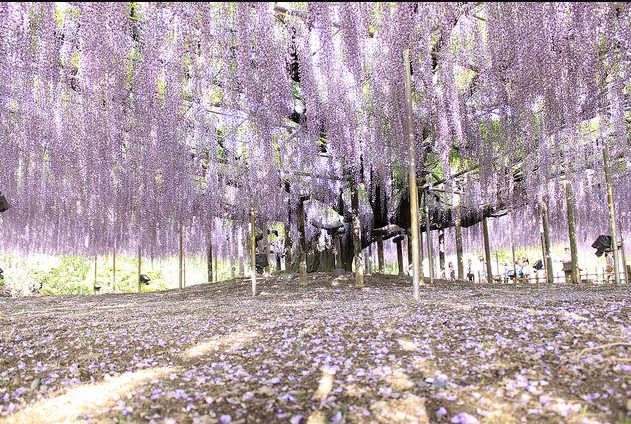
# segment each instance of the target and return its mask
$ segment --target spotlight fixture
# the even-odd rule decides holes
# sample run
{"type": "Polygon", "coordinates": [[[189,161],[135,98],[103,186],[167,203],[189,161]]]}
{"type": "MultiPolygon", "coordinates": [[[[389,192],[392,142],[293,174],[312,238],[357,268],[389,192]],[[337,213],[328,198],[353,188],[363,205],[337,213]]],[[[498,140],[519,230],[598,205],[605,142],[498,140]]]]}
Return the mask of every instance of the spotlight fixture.
{"type": "Polygon", "coordinates": [[[592,248],[597,249],[595,253],[597,257],[601,257],[604,252],[613,252],[612,245],[612,237],[607,235],[599,235],[598,237],[591,246],[592,248]]]}
{"type": "Polygon", "coordinates": [[[3,271],[0,267],[0,280],[4,280],[3,271]]]}
{"type": "Polygon", "coordinates": [[[147,275],[143,274],[141,274],[139,278],[139,282],[142,284],[148,285],[151,280],[147,275]]]}
{"type": "Polygon", "coordinates": [[[4,212],[8,210],[9,208],[9,204],[4,195],[0,192],[0,212],[4,212]]]}

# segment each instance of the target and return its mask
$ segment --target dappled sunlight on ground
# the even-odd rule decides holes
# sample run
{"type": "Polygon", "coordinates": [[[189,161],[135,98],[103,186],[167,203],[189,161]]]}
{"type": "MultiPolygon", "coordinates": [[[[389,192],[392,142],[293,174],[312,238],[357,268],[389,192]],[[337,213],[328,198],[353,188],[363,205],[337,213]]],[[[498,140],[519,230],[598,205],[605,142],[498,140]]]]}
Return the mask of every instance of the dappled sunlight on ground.
{"type": "Polygon", "coordinates": [[[425,406],[425,400],[414,395],[408,394],[402,399],[383,400],[375,403],[370,408],[376,421],[380,423],[404,424],[411,423],[417,423],[421,424],[430,422],[425,406]]]}
{"type": "Polygon", "coordinates": [[[7,416],[2,422],[19,424],[71,422],[87,419],[87,417],[108,411],[112,403],[132,391],[136,387],[153,379],[164,377],[172,370],[168,368],[156,368],[127,373],[115,377],[111,377],[99,383],[75,387],[70,389],[64,394],[39,401],[14,414],[7,416]]]}
{"type": "Polygon", "coordinates": [[[237,331],[237,332],[229,334],[225,336],[215,336],[209,341],[200,343],[184,352],[184,356],[190,358],[198,357],[217,351],[232,351],[241,349],[250,341],[260,335],[260,331],[237,331]]]}
{"type": "Polygon", "coordinates": [[[318,388],[315,394],[316,399],[321,400],[325,399],[326,397],[331,391],[333,387],[333,381],[335,373],[335,370],[327,368],[322,368],[322,375],[319,382],[318,388]]]}
{"type": "Polygon", "coordinates": [[[483,423],[615,423],[627,420],[626,403],[631,397],[629,378],[631,371],[631,322],[627,309],[631,296],[626,287],[582,286],[540,288],[457,283],[424,285],[419,303],[411,300],[410,279],[392,276],[367,276],[365,290],[352,289],[352,281],[333,286],[329,275],[311,275],[307,286],[300,286],[297,279],[270,278],[260,283],[261,296],[252,297],[249,281],[243,279],[168,292],[135,295],[13,299],[0,303],[0,418],[5,422],[78,421],[103,423],[117,420],[160,423],[173,422],[212,424],[221,422],[306,423],[478,422],[483,423]]]}
{"type": "Polygon", "coordinates": [[[416,351],[418,347],[416,343],[409,339],[398,339],[399,346],[404,350],[407,351],[412,351],[410,352],[416,351]]]}

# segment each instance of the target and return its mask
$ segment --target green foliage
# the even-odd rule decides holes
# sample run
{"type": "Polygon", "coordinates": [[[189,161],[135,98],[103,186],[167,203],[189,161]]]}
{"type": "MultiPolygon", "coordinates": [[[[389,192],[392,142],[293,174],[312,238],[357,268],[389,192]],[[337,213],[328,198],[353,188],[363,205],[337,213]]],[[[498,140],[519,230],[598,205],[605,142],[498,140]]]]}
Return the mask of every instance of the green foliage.
{"type": "Polygon", "coordinates": [[[616,424],[631,424],[631,418],[627,416],[623,413],[621,411],[618,416],[618,421],[617,419],[616,424]]]}
{"type": "MultiPolygon", "coordinates": [[[[94,294],[95,273],[94,266],[94,257],[65,255],[54,256],[31,254],[27,258],[9,255],[0,256],[0,262],[4,271],[5,285],[11,289],[15,296],[24,296],[29,294],[32,287],[43,284],[40,295],[61,295],[94,294]]],[[[112,256],[99,256],[96,268],[96,281],[101,286],[100,293],[134,293],[138,291],[138,257],[119,254],[116,257],[115,283],[112,256]]],[[[151,280],[149,285],[141,285],[142,292],[148,292],[178,288],[178,277],[179,261],[177,256],[153,261],[143,257],[140,273],[147,275],[151,280]]],[[[186,286],[208,283],[206,258],[185,257],[185,278],[186,286]]],[[[231,278],[230,261],[219,259],[217,265],[217,275],[219,282],[231,278]]],[[[238,271],[238,265],[235,261],[235,276],[238,271]]],[[[282,224],[279,229],[282,234],[282,224]]]]}
{"type": "Polygon", "coordinates": [[[291,87],[292,94],[295,99],[302,99],[302,96],[300,83],[296,82],[292,82],[291,87]]]}

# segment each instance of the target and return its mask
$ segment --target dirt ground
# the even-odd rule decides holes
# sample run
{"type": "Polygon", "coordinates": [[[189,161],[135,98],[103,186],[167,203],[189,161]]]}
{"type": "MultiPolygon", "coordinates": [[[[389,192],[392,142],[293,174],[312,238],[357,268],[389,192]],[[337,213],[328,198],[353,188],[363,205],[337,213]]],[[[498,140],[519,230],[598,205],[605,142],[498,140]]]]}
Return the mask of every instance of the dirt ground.
{"type": "Polygon", "coordinates": [[[281,276],[259,279],[260,296],[252,297],[250,282],[244,279],[171,291],[141,294],[0,299],[0,423],[56,422],[259,423],[423,422],[442,423],[631,423],[631,335],[629,311],[631,296],[629,286],[499,285],[442,282],[421,287],[421,301],[413,302],[409,277],[367,275],[365,289],[353,289],[351,276],[310,275],[308,286],[300,286],[296,277],[281,276]]]}

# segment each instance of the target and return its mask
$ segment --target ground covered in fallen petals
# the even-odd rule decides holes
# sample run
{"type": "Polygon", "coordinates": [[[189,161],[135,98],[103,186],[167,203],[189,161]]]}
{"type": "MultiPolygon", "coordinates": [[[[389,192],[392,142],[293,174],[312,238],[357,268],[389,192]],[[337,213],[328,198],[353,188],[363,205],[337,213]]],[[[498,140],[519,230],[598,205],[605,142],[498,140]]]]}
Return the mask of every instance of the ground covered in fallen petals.
{"type": "Polygon", "coordinates": [[[420,302],[412,302],[409,278],[368,275],[366,289],[353,289],[351,278],[316,274],[302,287],[294,277],[270,277],[259,280],[260,296],[251,297],[249,280],[237,280],[176,291],[140,294],[0,299],[0,422],[30,423],[43,422],[295,423],[360,422],[510,423],[514,422],[631,423],[631,322],[629,286],[497,285],[439,283],[422,287],[420,302]]]}

